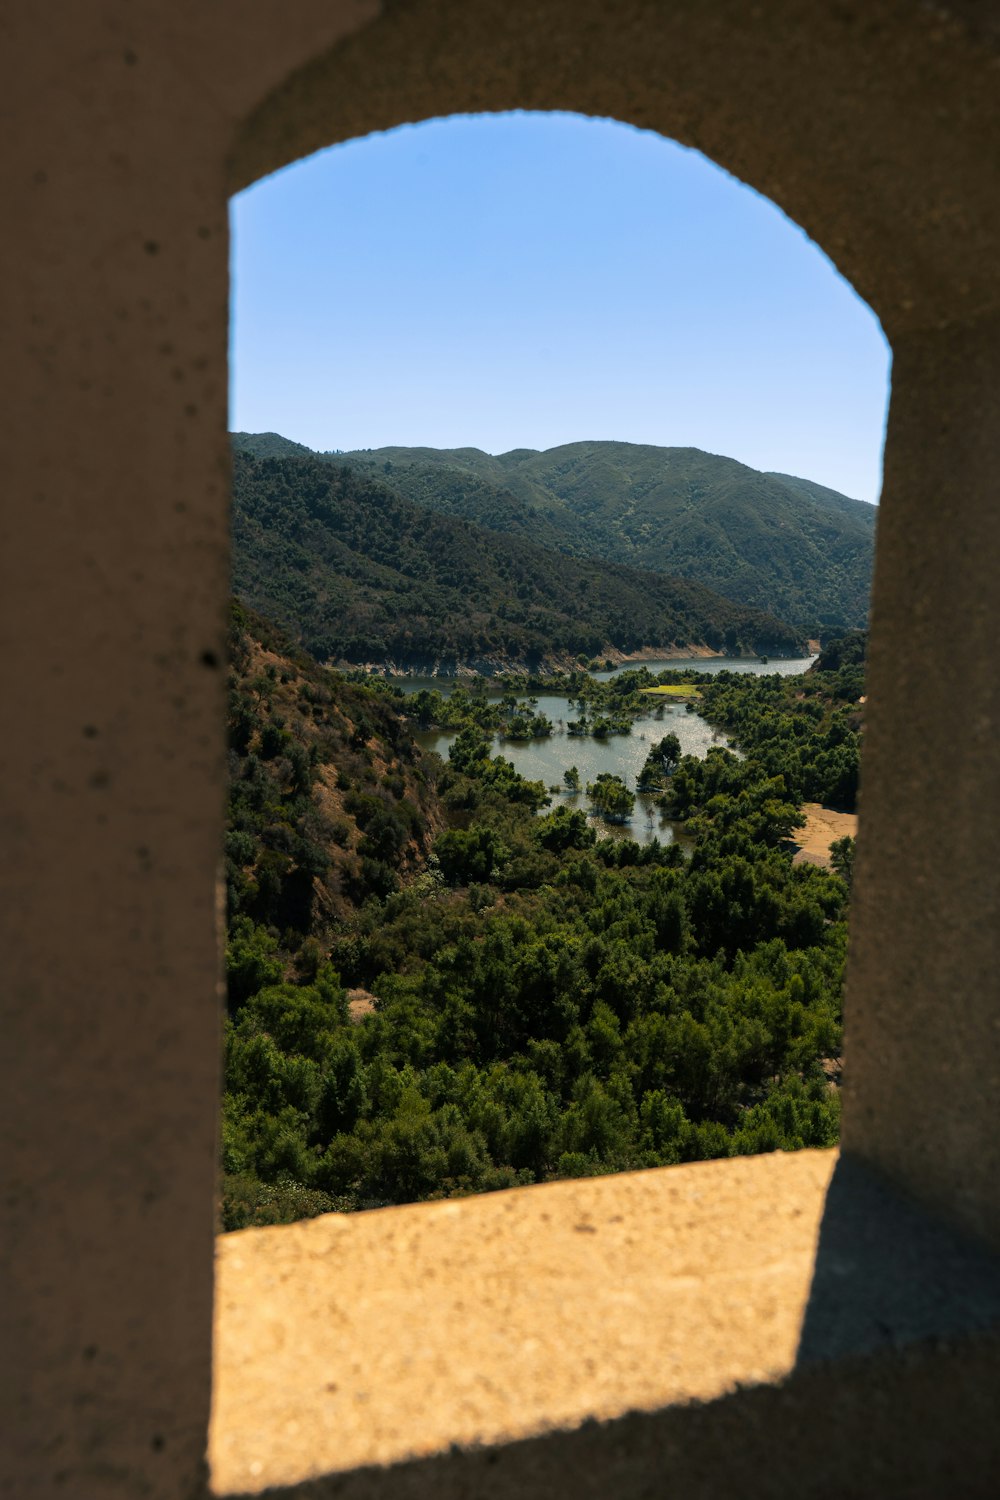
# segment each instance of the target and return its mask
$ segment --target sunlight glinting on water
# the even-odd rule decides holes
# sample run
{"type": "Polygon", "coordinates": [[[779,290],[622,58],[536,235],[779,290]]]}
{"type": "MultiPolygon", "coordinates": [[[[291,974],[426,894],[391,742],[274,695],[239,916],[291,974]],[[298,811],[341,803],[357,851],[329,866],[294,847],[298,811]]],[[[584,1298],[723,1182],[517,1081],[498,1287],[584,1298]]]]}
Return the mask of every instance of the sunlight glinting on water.
{"type": "MultiPolygon", "coordinates": [[[[552,721],[553,735],[528,741],[511,740],[496,734],[493,740],[493,753],[503,755],[526,779],[542,781],[552,792],[552,804],[588,808],[585,793],[571,794],[563,789],[563,773],[575,765],[584,787],[603,772],[619,775],[633,791],[651,745],[668,732],[678,735],[683,753],[703,758],[713,745],[728,746],[728,737],[681,703],[657,704],[648,717],[636,720],[630,734],[598,738],[568,734],[565,725],[578,714],[564,695],[543,694],[518,696],[552,721]]],[[[591,815],[592,824],[601,835],[632,839],[639,843],[683,841],[683,826],[665,816],[656,804],[656,796],[639,793],[631,819],[618,825],[591,815]]],[[[644,662],[654,673],[666,669],[693,669],[712,673],[724,670],[762,674],[798,675],[807,669],[814,657],[767,663],[758,660],[719,658],[644,662]]],[[[414,734],[422,749],[438,753],[446,761],[455,731],[428,730],[414,734]]],[[[397,683],[407,694],[428,687],[446,693],[462,678],[398,678],[397,683]]],[[[590,674],[598,680],[608,680],[635,664],[590,674]]]]}

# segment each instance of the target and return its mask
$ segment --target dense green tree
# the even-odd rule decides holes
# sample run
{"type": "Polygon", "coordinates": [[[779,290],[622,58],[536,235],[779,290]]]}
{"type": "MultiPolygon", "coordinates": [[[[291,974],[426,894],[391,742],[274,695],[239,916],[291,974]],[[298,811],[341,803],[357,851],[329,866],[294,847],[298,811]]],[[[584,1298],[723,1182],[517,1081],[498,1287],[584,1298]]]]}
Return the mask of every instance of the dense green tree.
{"type": "Polygon", "coordinates": [[[832,866],[850,891],[853,878],[856,842],[853,837],[848,836],[837,840],[830,846],[830,854],[832,866]]]}
{"type": "Polygon", "coordinates": [[[626,822],[631,815],[634,807],[635,797],[621,778],[610,773],[600,773],[592,783],[588,783],[586,792],[591,804],[593,811],[609,821],[626,822]]]}
{"type": "Polygon", "coordinates": [[[675,771],[681,759],[681,747],[679,737],[674,733],[669,733],[652,746],[638,777],[637,786],[640,791],[651,791],[661,789],[667,780],[675,771]]]}

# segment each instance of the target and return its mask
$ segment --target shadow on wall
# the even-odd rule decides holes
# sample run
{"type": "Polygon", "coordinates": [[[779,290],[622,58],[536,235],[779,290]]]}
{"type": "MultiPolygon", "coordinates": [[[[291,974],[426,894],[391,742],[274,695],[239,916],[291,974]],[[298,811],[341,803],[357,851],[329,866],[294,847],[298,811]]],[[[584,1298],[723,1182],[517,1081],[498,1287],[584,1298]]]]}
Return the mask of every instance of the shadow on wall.
{"type": "Polygon", "coordinates": [[[925,1214],[919,1206],[897,1193],[861,1163],[841,1155],[830,1182],[819,1235],[815,1265],[797,1357],[798,1369],[830,1360],[877,1353],[937,1338],[958,1338],[1000,1326],[1000,1263],[988,1251],[925,1214]]]}
{"type": "Polygon", "coordinates": [[[650,1474],[662,1476],[663,1492],[679,1500],[714,1500],[731,1493],[743,1500],[786,1500],[790,1494],[908,1500],[995,1496],[1000,1457],[1000,1393],[994,1377],[1000,1349],[1000,1265],[987,1252],[927,1218],[922,1209],[893,1192],[866,1167],[841,1159],[828,1192],[795,1371],[783,1384],[741,1389],[716,1401],[691,1404],[515,1442],[322,1477],[265,1494],[295,1500],[464,1500],[544,1500],[568,1492],[582,1500],[650,1500],[650,1474]],[[865,1454],[866,1488],[858,1488],[858,1451],[865,1454]]]}
{"type": "Polygon", "coordinates": [[[428,1460],[338,1474],[265,1493],[273,1500],[441,1500],[551,1500],[551,1496],[572,1494],[576,1500],[650,1500],[655,1493],[676,1500],[717,1500],[729,1494],[743,1500],[788,1500],[789,1495],[857,1500],[866,1494],[881,1500],[994,1500],[1000,1453],[1000,1428],[995,1376],[1000,1340],[996,1334],[944,1344],[921,1344],[909,1350],[802,1372],[781,1387],[764,1386],[737,1392],[719,1401],[617,1420],[498,1447],[452,1453],[428,1460]],[[859,1451],[864,1453],[866,1484],[859,1489],[859,1451]],[[993,1401],[992,1421],[983,1422],[984,1409],[993,1401]],[[650,1488],[650,1475],[660,1478],[656,1491],[650,1488]]]}

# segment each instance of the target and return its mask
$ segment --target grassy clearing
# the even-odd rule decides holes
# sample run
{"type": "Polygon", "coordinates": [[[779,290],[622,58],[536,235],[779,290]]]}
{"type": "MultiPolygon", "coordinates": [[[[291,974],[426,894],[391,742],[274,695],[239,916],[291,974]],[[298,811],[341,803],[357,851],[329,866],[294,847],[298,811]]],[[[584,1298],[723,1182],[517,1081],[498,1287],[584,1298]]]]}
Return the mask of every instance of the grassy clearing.
{"type": "Polygon", "coordinates": [[[701,697],[701,691],[696,687],[684,684],[671,684],[639,689],[643,693],[649,695],[668,696],[680,699],[696,699],[701,697]]]}

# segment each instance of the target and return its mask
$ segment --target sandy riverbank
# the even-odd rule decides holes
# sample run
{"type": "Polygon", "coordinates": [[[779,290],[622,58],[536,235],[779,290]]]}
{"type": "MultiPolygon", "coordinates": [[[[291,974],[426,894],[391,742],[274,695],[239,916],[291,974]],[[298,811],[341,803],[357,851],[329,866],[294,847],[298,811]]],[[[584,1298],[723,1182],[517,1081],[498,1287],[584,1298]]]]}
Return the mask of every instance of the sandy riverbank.
{"type": "MultiPolygon", "coordinates": [[[[459,662],[452,659],[429,658],[404,664],[392,660],[375,662],[349,663],[343,660],[329,661],[327,665],[341,671],[363,670],[371,674],[389,678],[426,677],[459,678],[496,677],[504,673],[518,674],[571,672],[587,668],[572,654],[551,652],[532,668],[522,660],[500,654],[489,654],[459,662]]],[[[702,646],[669,646],[644,649],[627,655],[616,648],[610,647],[597,652],[592,659],[603,669],[608,665],[616,667],[628,663],[640,664],[645,661],[708,659],[723,654],[702,646]]]]}
{"type": "Polygon", "coordinates": [[[815,803],[804,803],[802,810],[806,817],[805,826],[793,832],[793,841],[797,847],[793,860],[793,864],[812,863],[830,869],[829,849],[833,843],[846,836],[856,837],[858,820],[857,814],[836,811],[815,803]]]}
{"type": "Polygon", "coordinates": [[[722,656],[724,652],[702,645],[673,645],[666,647],[647,647],[628,653],[613,647],[594,654],[596,659],[612,661],[616,666],[626,663],[641,663],[646,661],[704,659],[709,659],[722,656]]]}
{"type": "MultiPolygon", "coordinates": [[[[325,664],[341,671],[363,670],[371,674],[389,678],[426,677],[460,678],[495,677],[503,673],[516,674],[570,672],[581,669],[588,670],[573,654],[550,652],[532,668],[522,660],[494,652],[459,662],[453,659],[429,658],[403,663],[391,660],[374,662],[350,663],[345,660],[330,660],[325,664]]],[[[648,662],[705,660],[721,657],[724,653],[702,645],[672,645],[661,647],[645,647],[627,654],[616,647],[603,648],[590,659],[599,663],[599,669],[648,662]]],[[[741,659],[751,661],[762,660],[747,654],[741,659]]]]}

